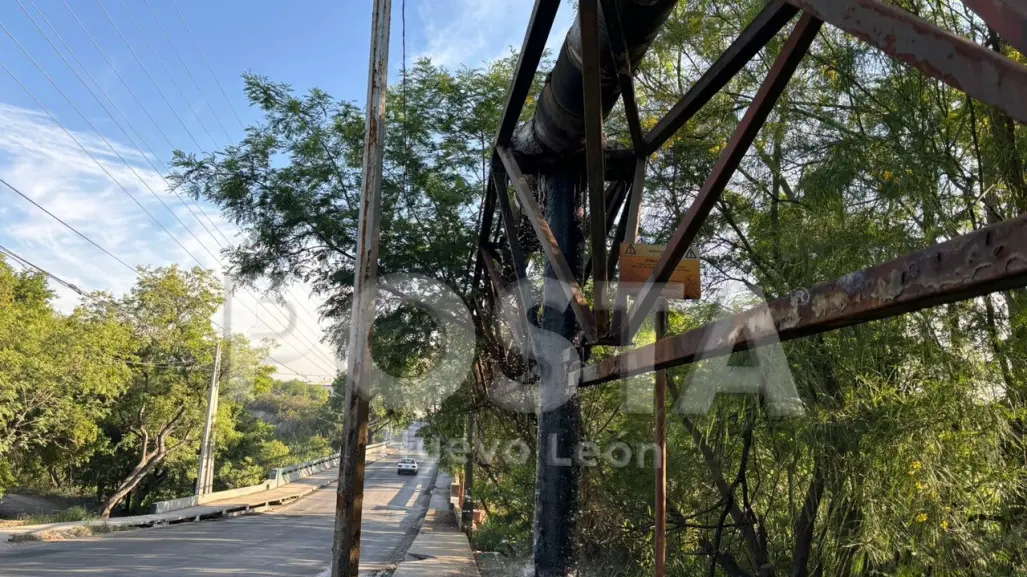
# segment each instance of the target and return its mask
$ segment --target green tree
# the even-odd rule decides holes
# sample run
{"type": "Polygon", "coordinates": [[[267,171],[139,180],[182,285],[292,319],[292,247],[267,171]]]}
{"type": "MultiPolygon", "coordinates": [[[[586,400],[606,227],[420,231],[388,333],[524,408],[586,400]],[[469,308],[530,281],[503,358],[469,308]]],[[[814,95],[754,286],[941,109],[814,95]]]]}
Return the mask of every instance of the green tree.
{"type": "Polygon", "coordinates": [[[109,434],[114,465],[102,463],[110,485],[100,514],[105,518],[148,475],[170,456],[185,449],[195,450],[201,433],[215,345],[218,338],[210,319],[221,303],[221,286],[210,272],[199,269],[184,271],[174,267],[141,270],[138,284],[121,299],[108,298],[94,307],[98,314],[118,314],[132,330],[134,350],[130,385],[118,399],[104,426],[109,434]]]}
{"type": "Polygon", "coordinates": [[[54,293],[48,288],[45,275],[27,272],[17,273],[4,261],[0,259],[0,491],[18,477],[28,481],[29,471],[34,471],[60,482],[67,477],[69,468],[80,464],[90,455],[101,432],[98,423],[110,414],[116,400],[129,386],[130,372],[123,360],[132,356],[130,333],[117,315],[80,308],[70,315],[62,315],[53,308],[54,293]]]}

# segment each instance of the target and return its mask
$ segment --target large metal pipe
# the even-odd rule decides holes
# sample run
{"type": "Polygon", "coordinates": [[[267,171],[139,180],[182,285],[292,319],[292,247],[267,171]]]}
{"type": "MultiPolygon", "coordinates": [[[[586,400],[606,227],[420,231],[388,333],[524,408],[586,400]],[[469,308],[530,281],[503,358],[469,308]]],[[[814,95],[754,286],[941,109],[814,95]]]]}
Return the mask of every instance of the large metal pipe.
{"type": "MultiPolygon", "coordinates": [[[[544,87],[532,120],[518,126],[512,139],[512,148],[521,155],[558,155],[583,149],[585,132],[584,125],[580,21],[576,19],[566,37],[554,67],[544,87]]],[[[676,5],[677,0],[614,0],[619,9],[622,28],[633,71],[642,60],[650,45],[676,5]]],[[[612,15],[600,13],[599,22],[599,38],[603,117],[608,115],[620,94],[616,68],[612,55],[606,19],[612,15]]]]}

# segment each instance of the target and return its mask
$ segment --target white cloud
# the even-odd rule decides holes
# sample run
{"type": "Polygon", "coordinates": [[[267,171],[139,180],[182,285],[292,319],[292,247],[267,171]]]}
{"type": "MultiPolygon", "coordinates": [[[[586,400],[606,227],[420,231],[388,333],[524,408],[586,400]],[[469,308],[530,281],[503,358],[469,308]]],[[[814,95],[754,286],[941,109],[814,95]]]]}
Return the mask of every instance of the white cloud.
{"type": "MultiPolygon", "coordinates": [[[[417,56],[430,57],[434,63],[450,67],[467,66],[472,67],[507,55],[510,47],[520,50],[533,7],[533,2],[511,2],[500,0],[428,0],[420,5],[419,16],[427,36],[427,45],[417,56]]],[[[572,1],[564,0],[561,6],[546,46],[555,52],[559,49],[575,15],[572,1]]]]}
{"type": "MultiPolygon", "coordinates": [[[[218,255],[218,245],[176,196],[170,193],[162,176],[153,170],[142,153],[108,136],[108,140],[125,163],[94,133],[71,131],[81,147],[45,114],[0,103],[0,176],[33,200],[130,265],[162,266],[177,263],[188,268],[197,264],[190,254],[206,268],[220,269],[217,262],[206,250],[218,255]],[[127,190],[160,224],[156,223],[126,194],[127,190]],[[188,231],[171,213],[188,226],[188,231]]],[[[23,257],[84,290],[106,290],[121,294],[135,283],[135,274],[82,238],[0,184],[0,242],[23,257]]],[[[233,311],[232,330],[256,338],[275,332],[274,340],[280,344],[271,354],[294,371],[308,376],[333,373],[331,348],[318,342],[323,334],[316,320],[317,301],[304,295],[304,286],[290,292],[290,303],[304,320],[291,334],[282,330],[286,313],[264,303],[270,313],[258,309],[254,297],[240,290],[233,311]]],[[[57,307],[70,312],[80,298],[70,290],[58,288],[57,307]]],[[[210,205],[204,209],[215,225],[231,238],[231,226],[210,205]]],[[[290,373],[282,369],[278,376],[290,378],[290,373]]]]}

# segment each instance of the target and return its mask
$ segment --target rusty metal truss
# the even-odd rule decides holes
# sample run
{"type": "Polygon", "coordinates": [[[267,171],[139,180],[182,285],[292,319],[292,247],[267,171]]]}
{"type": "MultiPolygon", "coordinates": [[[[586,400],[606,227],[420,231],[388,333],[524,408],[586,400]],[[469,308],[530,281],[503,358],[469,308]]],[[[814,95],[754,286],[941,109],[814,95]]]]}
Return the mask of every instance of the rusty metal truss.
{"type": "MultiPolygon", "coordinates": [[[[549,263],[564,286],[587,344],[628,346],[659,298],[660,290],[691,244],[825,22],[977,100],[1000,109],[1019,122],[1027,122],[1027,68],[998,53],[950,33],[910,13],[879,0],[772,0],[651,131],[643,132],[636,105],[631,60],[617,0],[580,0],[578,11],[581,55],[583,150],[574,158],[583,165],[588,190],[590,253],[582,279],[576,278],[547,224],[525,173],[546,165],[545,155],[519,155],[511,143],[557,12],[560,0],[536,0],[494,146],[492,172],[484,203],[474,284],[486,280],[485,298],[495,298],[511,281],[521,281],[515,296],[521,313],[527,315],[526,260],[518,239],[518,213],[527,217],[549,263]],[[656,267],[630,307],[622,290],[612,297],[605,292],[617,263],[620,243],[637,240],[647,160],[792,21],[796,20],[762,85],[677,228],[656,267]],[[604,110],[601,62],[612,62],[631,137],[630,150],[606,148],[603,135],[604,110]],[[492,244],[493,226],[501,227],[516,278],[503,278],[492,244]],[[590,275],[595,280],[592,306],[581,286],[590,275]],[[610,54],[600,53],[605,37],[610,54]]],[[[705,358],[781,340],[794,339],[1027,284],[1027,217],[1019,217],[984,228],[880,265],[793,294],[725,319],[576,370],[577,386],[589,386],[686,363],[705,358]],[[722,343],[705,343],[709,335],[724,335],[722,343]]],[[[1027,8],[1017,0],[963,0],[965,4],[1017,49],[1027,52],[1027,8]]]]}

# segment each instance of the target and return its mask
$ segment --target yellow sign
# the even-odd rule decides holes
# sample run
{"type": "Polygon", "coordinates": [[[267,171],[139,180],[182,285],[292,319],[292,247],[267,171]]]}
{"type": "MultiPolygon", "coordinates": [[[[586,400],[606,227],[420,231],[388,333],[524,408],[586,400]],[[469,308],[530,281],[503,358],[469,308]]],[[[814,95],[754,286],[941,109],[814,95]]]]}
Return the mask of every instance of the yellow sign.
{"type": "MultiPolygon", "coordinates": [[[[621,290],[625,290],[628,294],[637,293],[650,277],[667,245],[650,245],[634,243],[636,244],[622,244],[620,248],[620,276],[621,290]]],[[[665,298],[678,299],[699,299],[701,294],[700,271],[698,255],[694,248],[689,247],[684,256],[675,268],[661,293],[665,298]]]]}

